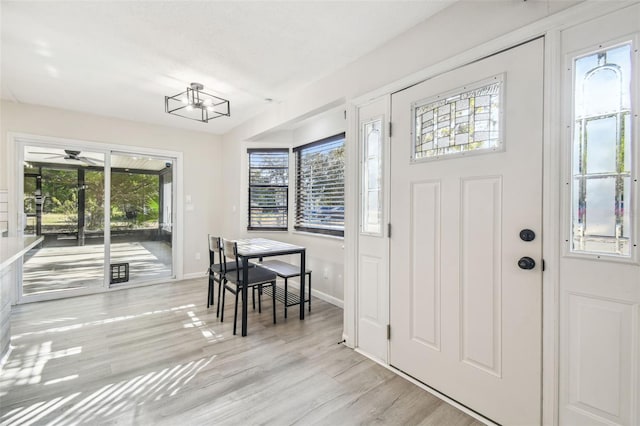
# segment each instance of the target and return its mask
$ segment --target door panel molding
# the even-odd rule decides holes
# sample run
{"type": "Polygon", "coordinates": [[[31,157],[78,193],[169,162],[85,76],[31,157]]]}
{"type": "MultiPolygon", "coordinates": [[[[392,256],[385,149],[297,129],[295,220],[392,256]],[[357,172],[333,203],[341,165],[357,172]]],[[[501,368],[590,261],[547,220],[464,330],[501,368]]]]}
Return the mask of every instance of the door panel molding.
{"type": "Polygon", "coordinates": [[[502,317],[502,281],[500,272],[502,253],[502,233],[501,229],[503,204],[502,199],[502,176],[461,178],[461,190],[460,287],[460,322],[462,329],[460,335],[461,360],[466,363],[487,373],[500,377],[502,373],[501,357],[502,351],[501,323],[502,317]]]}
{"type": "Polygon", "coordinates": [[[440,231],[441,221],[441,201],[440,197],[441,183],[438,179],[418,182],[412,182],[410,188],[411,234],[410,266],[411,270],[410,323],[410,336],[414,341],[437,351],[441,351],[441,292],[440,257],[441,235],[440,231]],[[424,240],[428,244],[421,244],[424,240]]]}
{"type": "MultiPolygon", "coordinates": [[[[391,267],[394,271],[391,286],[391,364],[495,421],[508,424],[536,424],[541,420],[542,342],[542,251],[543,44],[543,40],[538,39],[466,66],[453,70],[392,95],[394,134],[391,192],[394,235],[391,241],[391,267]],[[411,107],[416,99],[425,99],[485,76],[507,74],[505,133],[505,150],[476,156],[461,156],[443,161],[411,162],[411,107]],[[417,264],[429,262],[429,249],[438,246],[440,291],[440,344],[437,351],[413,337],[420,328],[432,330],[431,324],[413,314],[416,309],[428,310],[434,303],[422,294],[432,294],[424,289],[424,280],[412,274],[417,264]],[[434,206],[420,200],[421,207],[416,206],[416,188],[433,181],[438,181],[439,232],[418,232],[418,221],[423,220],[422,229],[432,229],[434,206]],[[518,260],[524,256],[534,257],[538,266],[531,271],[518,268],[518,260]],[[519,239],[519,232],[526,228],[535,230],[539,237],[529,243],[519,239]]],[[[451,141],[446,132],[441,135],[443,144],[451,141]]]]}

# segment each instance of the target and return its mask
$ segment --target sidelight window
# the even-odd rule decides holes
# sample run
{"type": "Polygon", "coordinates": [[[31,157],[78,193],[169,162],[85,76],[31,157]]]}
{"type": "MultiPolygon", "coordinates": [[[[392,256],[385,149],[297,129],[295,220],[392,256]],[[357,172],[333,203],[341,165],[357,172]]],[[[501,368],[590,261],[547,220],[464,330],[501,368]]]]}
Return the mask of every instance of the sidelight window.
{"type": "Polygon", "coordinates": [[[631,171],[632,167],[631,154],[632,141],[631,122],[631,99],[632,75],[631,63],[632,47],[630,43],[607,48],[573,59],[573,137],[572,172],[572,251],[630,256],[631,220],[631,171]]]}
{"type": "Polygon", "coordinates": [[[382,202],[383,196],[382,192],[383,170],[383,152],[382,119],[378,118],[362,124],[361,129],[362,161],[361,159],[362,166],[361,189],[362,205],[361,232],[369,234],[382,234],[382,202]]]}

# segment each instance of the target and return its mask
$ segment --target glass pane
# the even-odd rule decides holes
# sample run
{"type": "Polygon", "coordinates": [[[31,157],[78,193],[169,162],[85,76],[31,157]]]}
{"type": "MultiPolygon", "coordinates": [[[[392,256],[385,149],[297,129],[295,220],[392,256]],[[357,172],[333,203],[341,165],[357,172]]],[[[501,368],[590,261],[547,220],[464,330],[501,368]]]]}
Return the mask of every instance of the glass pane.
{"type": "Polygon", "coordinates": [[[288,224],[288,151],[278,150],[267,151],[261,150],[249,150],[249,197],[248,228],[287,228],[288,224]]]}
{"type": "Polygon", "coordinates": [[[579,251],[629,256],[632,218],[631,204],[631,170],[633,166],[631,155],[632,150],[631,111],[631,78],[635,76],[631,68],[631,42],[574,59],[574,90],[573,108],[574,112],[572,162],[572,172],[574,179],[572,190],[572,247],[574,251],[579,251]]]}
{"type": "Polygon", "coordinates": [[[44,239],[42,244],[29,252],[24,258],[23,271],[23,295],[30,295],[57,292],[103,286],[104,278],[104,246],[103,239],[104,199],[104,154],[78,150],[27,146],[23,155],[27,164],[24,170],[24,213],[26,217],[25,234],[42,235],[44,239]]]}
{"type": "Polygon", "coordinates": [[[602,236],[613,237],[615,233],[615,178],[607,178],[605,179],[588,179],[586,183],[585,235],[590,236],[602,236]]]}
{"type": "Polygon", "coordinates": [[[413,146],[413,159],[431,158],[464,152],[499,148],[502,144],[500,131],[501,95],[503,84],[502,76],[497,76],[471,90],[461,91],[445,100],[427,101],[415,107],[413,113],[416,130],[413,146]],[[433,122],[437,122],[437,129],[433,132],[433,122]]]}
{"type": "Polygon", "coordinates": [[[587,156],[586,161],[588,174],[594,173],[616,172],[616,153],[618,137],[617,130],[617,122],[616,117],[608,117],[586,121],[586,131],[585,135],[587,156]]]}
{"type": "Polygon", "coordinates": [[[598,67],[589,77],[585,79],[583,87],[584,95],[584,112],[585,116],[592,116],[605,114],[618,111],[620,108],[620,76],[615,68],[598,67]]]}
{"type": "MultiPolygon", "coordinates": [[[[362,232],[369,233],[380,234],[382,229],[382,206],[381,202],[382,196],[382,142],[382,119],[377,119],[363,124],[362,129],[363,146],[362,157],[363,170],[362,173],[362,232]]],[[[433,110],[428,112],[426,116],[428,117],[434,114],[433,110]]]]}
{"type": "Polygon", "coordinates": [[[296,209],[295,228],[299,230],[342,236],[344,231],[344,176],[345,134],[340,134],[293,149],[296,153],[296,209]]]}
{"type": "Polygon", "coordinates": [[[624,159],[623,167],[623,171],[627,172],[631,172],[631,161],[630,148],[632,140],[631,137],[631,131],[630,114],[625,114],[624,116],[623,123],[624,127],[622,132],[624,145],[623,151],[624,159]]]}
{"type": "Polygon", "coordinates": [[[173,160],[128,154],[111,154],[111,202],[110,221],[111,231],[110,260],[110,284],[115,285],[130,282],[139,282],[172,276],[173,212],[173,160]]]}

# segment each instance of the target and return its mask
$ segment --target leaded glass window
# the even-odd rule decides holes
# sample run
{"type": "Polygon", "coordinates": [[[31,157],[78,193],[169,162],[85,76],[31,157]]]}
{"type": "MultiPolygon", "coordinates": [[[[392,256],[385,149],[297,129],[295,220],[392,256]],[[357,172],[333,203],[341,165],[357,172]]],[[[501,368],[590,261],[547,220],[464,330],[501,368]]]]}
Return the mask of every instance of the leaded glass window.
{"type": "Polygon", "coordinates": [[[482,150],[496,150],[502,148],[501,116],[502,108],[502,94],[504,82],[503,76],[500,75],[471,86],[467,86],[456,90],[446,95],[442,95],[414,105],[413,114],[415,124],[413,159],[418,160],[482,150]]]}
{"type": "Polygon", "coordinates": [[[363,123],[361,128],[362,156],[362,224],[361,229],[363,233],[376,234],[382,234],[382,206],[383,152],[382,119],[378,118],[377,119],[363,123]]]}
{"type": "Polygon", "coordinates": [[[576,252],[590,252],[626,256],[630,256],[631,218],[631,142],[631,79],[633,75],[631,68],[632,43],[621,45],[604,49],[573,59],[573,138],[572,171],[572,250],[576,252]]]}

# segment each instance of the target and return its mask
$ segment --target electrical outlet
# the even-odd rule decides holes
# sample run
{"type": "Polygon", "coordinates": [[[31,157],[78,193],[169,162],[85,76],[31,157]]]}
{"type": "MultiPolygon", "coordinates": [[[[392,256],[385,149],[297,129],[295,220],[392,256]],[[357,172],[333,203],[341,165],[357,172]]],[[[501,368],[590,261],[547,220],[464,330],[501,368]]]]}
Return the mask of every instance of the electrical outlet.
{"type": "Polygon", "coordinates": [[[201,258],[201,254],[200,252],[196,252],[195,255],[195,260],[200,260],[201,258]]]}

